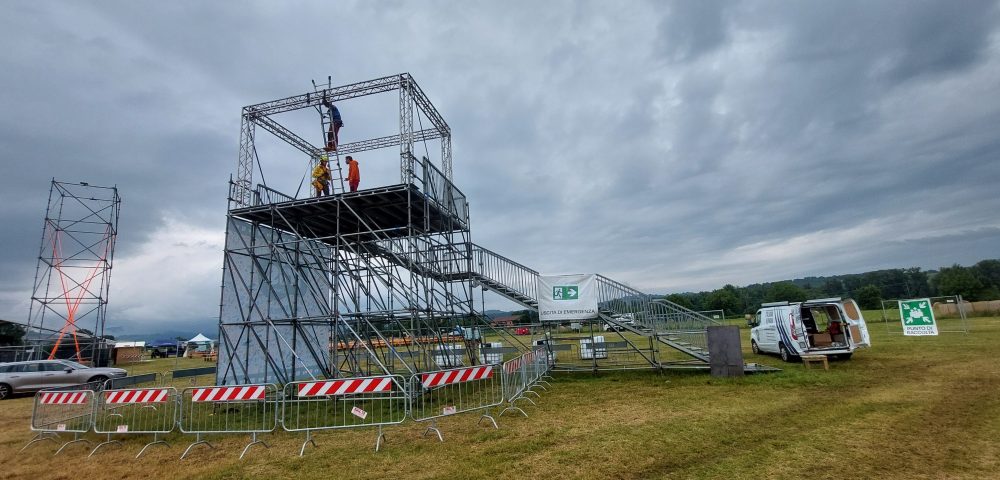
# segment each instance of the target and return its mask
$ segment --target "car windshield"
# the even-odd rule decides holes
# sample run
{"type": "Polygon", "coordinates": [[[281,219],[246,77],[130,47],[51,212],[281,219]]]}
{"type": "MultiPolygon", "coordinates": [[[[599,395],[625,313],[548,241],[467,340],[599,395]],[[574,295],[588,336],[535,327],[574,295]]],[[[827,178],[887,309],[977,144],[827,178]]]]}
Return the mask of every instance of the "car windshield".
{"type": "Polygon", "coordinates": [[[66,360],[60,360],[60,363],[75,369],[84,369],[89,368],[81,364],[72,361],[66,360]]]}

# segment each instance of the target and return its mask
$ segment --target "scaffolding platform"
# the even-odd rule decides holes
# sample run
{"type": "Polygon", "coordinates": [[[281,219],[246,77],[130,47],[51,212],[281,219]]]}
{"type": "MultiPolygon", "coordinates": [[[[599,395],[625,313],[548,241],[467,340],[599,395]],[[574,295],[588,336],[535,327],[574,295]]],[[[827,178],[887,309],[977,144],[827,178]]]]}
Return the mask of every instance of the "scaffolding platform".
{"type": "Polygon", "coordinates": [[[233,217],[289,232],[306,234],[313,239],[335,238],[339,236],[348,242],[364,242],[409,236],[416,234],[441,234],[467,228],[466,219],[461,217],[452,209],[446,208],[420,191],[417,185],[398,184],[389,186],[319,197],[285,201],[235,209],[230,212],[233,217]]]}

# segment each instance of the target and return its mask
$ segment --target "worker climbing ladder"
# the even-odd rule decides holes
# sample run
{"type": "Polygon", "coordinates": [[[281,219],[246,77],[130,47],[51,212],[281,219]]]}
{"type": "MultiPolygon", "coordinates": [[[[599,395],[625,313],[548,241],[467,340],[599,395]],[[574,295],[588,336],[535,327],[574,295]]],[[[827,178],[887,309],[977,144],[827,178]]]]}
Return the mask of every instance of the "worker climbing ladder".
{"type": "Polygon", "coordinates": [[[331,108],[333,104],[329,102],[326,91],[332,87],[332,77],[328,76],[326,85],[318,84],[314,80],[312,81],[315,93],[322,96],[323,102],[315,107],[320,117],[320,122],[323,144],[327,146],[317,158],[313,160],[310,166],[310,170],[318,164],[320,156],[325,155],[330,160],[329,164],[331,176],[331,193],[334,194],[345,192],[344,178],[340,156],[336,146],[339,146],[339,138],[334,142],[335,148],[328,148],[332,141],[330,137],[333,131],[333,109],[331,108]]]}

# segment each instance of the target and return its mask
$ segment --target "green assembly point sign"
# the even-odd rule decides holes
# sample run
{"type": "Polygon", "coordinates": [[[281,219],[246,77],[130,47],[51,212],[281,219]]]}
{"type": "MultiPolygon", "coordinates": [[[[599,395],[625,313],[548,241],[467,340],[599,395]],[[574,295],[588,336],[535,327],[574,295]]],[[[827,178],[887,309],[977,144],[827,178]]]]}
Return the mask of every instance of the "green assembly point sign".
{"type": "Polygon", "coordinates": [[[577,300],[579,297],[579,287],[574,285],[575,286],[553,286],[553,300],[577,300]]]}
{"type": "Polygon", "coordinates": [[[911,300],[899,301],[899,306],[904,335],[911,336],[939,335],[930,300],[928,299],[911,300]]]}

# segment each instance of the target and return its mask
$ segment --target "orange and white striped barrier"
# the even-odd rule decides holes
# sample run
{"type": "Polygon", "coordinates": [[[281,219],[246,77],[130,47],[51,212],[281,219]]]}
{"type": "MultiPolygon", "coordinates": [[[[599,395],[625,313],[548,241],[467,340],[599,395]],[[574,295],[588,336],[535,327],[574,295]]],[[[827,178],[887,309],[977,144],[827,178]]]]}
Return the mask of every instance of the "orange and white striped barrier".
{"type": "Polygon", "coordinates": [[[267,385],[245,385],[247,386],[193,388],[191,394],[191,401],[196,403],[200,402],[239,401],[244,401],[263,400],[267,391],[267,385]]]}
{"type": "Polygon", "coordinates": [[[176,390],[164,388],[150,388],[148,389],[130,389],[106,391],[104,394],[104,403],[116,405],[139,403],[162,403],[167,402],[170,398],[170,393],[176,390]]]}
{"type": "Polygon", "coordinates": [[[378,427],[375,449],[379,451],[383,437],[382,426],[402,423],[406,417],[408,397],[404,378],[397,375],[376,376],[292,382],[285,385],[280,416],[283,429],[287,431],[306,431],[306,438],[300,450],[300,457],[309,443],[316,445],[311,434],[317,431],[349,428],[378,427]]]}
{"type": "Polygon", "coordinates": [[[253,445],[259,444],[269,447],[266,443],[256,438],[259,433],[273,432],[277,428],[278,396],[277,386],[270,384],[251,384],[247,385],[189,387],[181,393],[178,425],[181,432],[196,435],[194,442],[189,445],[181,455],[181,459],[185,458],[196,445],[205,445],[214,448],[209,442],[201,437],[206,434],[251,434],[251,440],[244,448],[240,456],[241,460],[253,445]]]}
{"type": "Polygon", "coordinates": [[[46,405],[57,404],[84,404],[88,402],[93,393],[89,391],[79,391],[75,392],[38,392],[38,403],[46,405]]]}
{"type": "Polygon", "coordinates": [[[499,375],[494,375],[494,370],[499,371],[499,365],[483,365],[474,367],[462,367],[415,374],[410,379],[410,417],[419,422],[428,421],[432,422],[423,435],[434,432],[442,442],[443,437],[435,422],[437,418],[466,412],[481,411],[480,421],[488,418],[496,428],[495,419],[489,414],[491,408],[500,405],[503,401],[502,381],[499,375]]]}
{"type": "Polygon", "coordinates": [[[389,376],[382,377],[373,377],[310,382],[303,382],[298,384],[297,393],[299,397],[309,397],[335,395],[341,395],[378,392],[386,392],[391,390],[392,386],[393,377],[389,376]]]}
{"type": "Polygon", "coordinates": [[[64,443],[56,452],[57,455],[70,444],[89,441],[80,436],[91,429],[94,416],[94,403],[95,395],[93,390],[82,390],[60,389],[39,391],[35,396],[31,420],[31,430],[37,433],[21,450],[25,450],[32,444],[48,440],[56,441],[56,435],[63,433],[74,433],[74,439],[64,443]]]}
{"type": "Polygon", "coordinates": [[[159,444],[168,445],[158,436],[172,432],[176,425],[178,406],[177,390],[172,387],[164,388],[138,388],[106,390],[99,396],[95,411],[93,424],[95,433],[107,435],[107,439],[95,447],[89,456],[93,456],[102,446],[121,442],[112,439],[112,435],[127,434],[153,434],[153,440],[142,448],[136,458],[142,455],[150,446],[159,444]]]}
{"type": "Polygon", "coordinates": [[[461,368],[450,370],[421,374],[421,384],[426,388],[431,388],[438,387],[450,384],[460,383],[491,378],[493,374],[493,365],[486,366],[461,368]]]}

